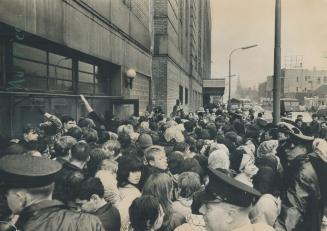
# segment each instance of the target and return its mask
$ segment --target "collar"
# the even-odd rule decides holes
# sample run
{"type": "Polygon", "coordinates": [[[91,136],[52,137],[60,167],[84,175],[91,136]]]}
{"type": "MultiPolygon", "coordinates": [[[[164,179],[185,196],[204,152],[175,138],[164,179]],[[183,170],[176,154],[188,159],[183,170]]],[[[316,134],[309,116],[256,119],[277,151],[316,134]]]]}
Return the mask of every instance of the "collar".
{"type": "Polygon", "coordinates": [[[57,200],[44,200],[37,203],[31,205],[23,209],[21,213],[17,222],[17,227],[19,227],[22,225],[26,224],[28,220],[32,217],[36,217],[40,215],[38,214],[44,213],[46,209],[60,210],[66,208],[67,208],[63,203],[57,200]]]}

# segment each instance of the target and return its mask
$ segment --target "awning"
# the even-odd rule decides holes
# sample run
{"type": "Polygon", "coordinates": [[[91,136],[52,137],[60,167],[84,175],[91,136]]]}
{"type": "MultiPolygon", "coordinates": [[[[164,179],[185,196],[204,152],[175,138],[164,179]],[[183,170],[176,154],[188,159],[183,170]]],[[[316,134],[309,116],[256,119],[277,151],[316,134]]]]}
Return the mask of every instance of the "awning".
{"type": "Polygon", "coordinates": [[[225,87],[225,79],[210,79],[206,80],[203,80],[203,95],[216,96],[220,96],[224,95],[225,87]]]}

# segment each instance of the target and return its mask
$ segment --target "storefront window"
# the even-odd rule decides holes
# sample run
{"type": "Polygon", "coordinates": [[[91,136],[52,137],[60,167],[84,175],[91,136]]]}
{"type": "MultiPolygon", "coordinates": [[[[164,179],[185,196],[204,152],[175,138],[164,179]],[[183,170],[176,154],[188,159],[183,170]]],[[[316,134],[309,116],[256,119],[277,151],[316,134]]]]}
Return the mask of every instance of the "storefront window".
{"type": "Polygon", "coordinates": [[[13,62],[14,70],[12,78],[9,82],[9,87],[11,87],[11,90],[21,90],[34,89],[47,90],[47,56],[46,51],[44,51],[34,48],[23,45],[22,44],[14,43],[13,50],[13,62]]]}

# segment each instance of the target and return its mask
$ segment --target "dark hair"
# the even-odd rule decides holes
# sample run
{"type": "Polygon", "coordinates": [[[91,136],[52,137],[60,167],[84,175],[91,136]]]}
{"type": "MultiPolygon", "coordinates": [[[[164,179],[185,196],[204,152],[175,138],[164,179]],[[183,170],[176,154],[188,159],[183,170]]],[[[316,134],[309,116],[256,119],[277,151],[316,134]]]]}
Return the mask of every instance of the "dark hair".
{"type": "Polygon", "coordinates": [[[32,131],[38,132],[38,129],[34,126],[33,125],[28,123],[29,124],[25,124],[22,130],[24,134],[27,134],[32,131]]]}
{"type": "Polygon", "coordinates": [[[92,119],[88,118],[83,118],[81,117],[78,122],[78,126],[82,128],[84,127],[88,127],[91,128],[95,126],[94,121],[92,119]]]}
{"type": "Polygon", "coordinates": [[[71,157],[74,159],[81,161],[87,161],[87,160],[89,157],[89,145],[87,143],[80,141],[81,142],[77,142],[72,148],[71,153],[71,157]]]}
{"type": "Polygon", "coordinates": [[[193,122],[190,121],[186,121],[184,124],[185,131],[188,132],[192,132],[194,128],[194,126],[193,122]]]}
{"type": "Polygon", "coordinates": [[[84,127],[82,130],[83,137],[87,143],[94,143],[98,141],[98,134],[96,130],[92,128],[84,127]]]}
{"type": "Polygon", "coordinates": [[[277,140],[278,138],[278,129],[276,128],[272,128],[267,131],[268,133],[272,138],[273,139],[277,140]]]}
{"type": "Polygon", "coordinates": [[[76,126],[77,127],[73,127],[69,129],[68,130],[65,135],[70,136],[74,138],[79,141],[80,139],[81,141],[82,133],[82,129],[80,127],[76,126]]]}
{"type": "Polygon", "coordinates": [[[69,174],[62,175],[64,176],[58,175],[56,178],[55,185],[55,189],[53,194],[53,198],[61,201],[65,203],[71,202],[76,200],[77,198],[77,194],[78,194],[81,183],[85,178],[83,174],[78,171],[76,171],[69,174]]]}
{"type": "Polygon", "coordinates": [[[131,139],[129,135],[125,133],[121,133],[120,135],[119,133],[118,140],[120,143],[122,147],[127,148],[131,145],[131,139]]]}
{"type": "Polygon", "coordinates": [[[105,130],[102,130],[98,131],[98,142],[99,144],[103,144],[109,140],[110,140],[110,136],[108,132],[105,130]]]}
{"type": "Polygon", "coordinates": [[[168,153],[167,157],[168,161],[168,167],[171,173],[174,174],[178,174],[182,173],[183,169],[182,168],[183,162],[184,160],[183,153],[182,153],[178,151],[175,151],[168,153]]]}
{"type": "Polygon", "coordinates": [[[201,188],[200,176],[197,173],[193,172],[184,172],[178,176],[178,186],[180,190],[180,196],[184,198],[191,198],[195,192],[199,191],[201,188]]]}
{"type": "Polygon", "coordinates": [[[151,228],[155,223],[159,216],[160,210],[160,204],[157,198],[151,195],[144,195],[140,197],[139,197],[134,200],[129,208],[129,214],[131,225],[134,230],[135,231],[143,231],[150,230],[151,228]]]}
{"type": "Polygon", "coordinates": [[[188,148],[191,146],[185,142],[177,142],[174,147],[173,150],[174,151],[179,151],[184,153],[187,149],[188,148]]]}
{"type": "Polygon", "coordinates": [[[68,123],[70,121],[75,121],[75,119],[68,115],[64,115],[63,117],[62,115],[61,122],[64,123],[68,123]]]}
{"type": "Polygon", "coordinates": [[[98,195],[101,198],[105,197],[104,196],[104,187],[101,182],[99,178],[89,177],[91,178],[89,178],[85,180],[81,183],[77,197],[82,200],[90,200],[91,196],[94,194],[98,195]]]}
{"type": "Polygon", "coordinates": [[[106,159],[107,158],[107,154],[103,149],[99,148],[95,148],[91,150],[90,151],[90,159],[87,164],[87,168],[89,175],[90,176],[94,176],[96,172],[99,168],[101,164],[102,160],[106,159]]]}
{"type": "Polygon", "coordinates": [[[143,167],[142,163],[135,157],[133,156],[128,155],[126,156],[122,156],[121,159],[120,157],[118,162],[117,181],[118,187],[123,187],[128,184],[129,184],[128,180],[129,174],[130,172],[141,171],[142,171],[143,167]]]}

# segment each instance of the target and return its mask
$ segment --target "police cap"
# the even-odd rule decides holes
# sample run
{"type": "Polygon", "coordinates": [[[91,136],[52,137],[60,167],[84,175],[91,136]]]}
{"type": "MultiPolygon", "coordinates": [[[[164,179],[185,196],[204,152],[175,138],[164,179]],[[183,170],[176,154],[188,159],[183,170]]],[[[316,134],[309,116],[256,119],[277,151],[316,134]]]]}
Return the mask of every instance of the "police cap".
{"type": "Polygon", "coordinates": [[[63,166],[58,162],[44,157],[38,157],[27,155],[8,155],[0,158],[0,173],[3,180],[6,188],[29,188],[40,187],[48,185],[54,182],[54,178],[56,174],[63,166]]]}

